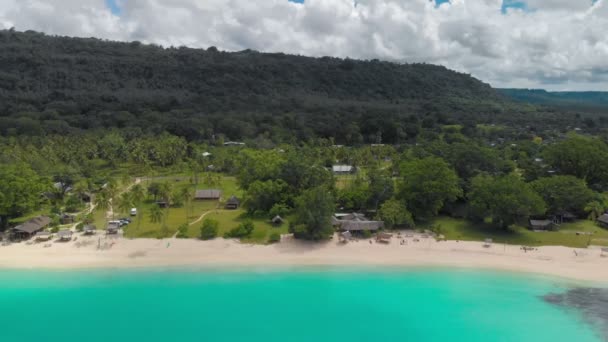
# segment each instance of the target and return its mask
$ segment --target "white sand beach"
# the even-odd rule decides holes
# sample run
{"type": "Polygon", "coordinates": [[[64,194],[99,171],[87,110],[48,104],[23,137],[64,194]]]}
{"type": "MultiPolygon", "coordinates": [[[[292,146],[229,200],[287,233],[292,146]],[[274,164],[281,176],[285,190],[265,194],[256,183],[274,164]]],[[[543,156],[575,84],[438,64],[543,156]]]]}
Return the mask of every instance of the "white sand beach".
{"type": "Polygon", "coordinates": [[[326,265],[345,266],[404,266],[478,268],[533,273],[591,282],[608,283],[608,254],[603,258],[600,248],[575,249],[563,247],[540,247],[536,250],[527,252],[514,245],[493,244],[489,247],[484,247],[482,242],[437,241],[429,238],[414,242],[412,237],[406,238],[393,237],[390,244],[371,243],[367,240],[352,241],[347,244],[340,244],[337,239],[323,243],[306,243],[287,238],[280,243],[268,246],[241,244],[235,241],[219,239],[207,242],[192,240],[166,239],[162,240],[142,239],[107,238],[101,234],[93,237],[78,236],[77,241],[33,244],[20,243],[0,247],[0,268],[16,268],[23,269],[38,268],[61,269],[187,266],[219,267],[226,266],[320,266],[326,265]],[[407,240],[407,244],[400,244],[403,239],[407,240]]]}

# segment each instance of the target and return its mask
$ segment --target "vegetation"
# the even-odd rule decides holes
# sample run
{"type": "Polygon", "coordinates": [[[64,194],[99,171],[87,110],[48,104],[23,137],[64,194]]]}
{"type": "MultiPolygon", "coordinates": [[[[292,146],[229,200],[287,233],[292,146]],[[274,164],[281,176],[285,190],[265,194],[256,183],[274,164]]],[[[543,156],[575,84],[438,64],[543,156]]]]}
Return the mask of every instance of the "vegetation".
{"type": "Polygon", "coordinates": [[[257,243],[274,243],[289,229],[298,238],[314,240],[329,239],[334,231],[329,220],[335,211],[362,212],[385,221],[387,227],[426,227],[439,221],[446,238],[504,237],[507,242],[582,244],[573,227],[595,232],[593,242],[601,245],[602,230],[589,221],[561,225],[562,235],[548,234],[546,240],[520,228],[532,217],[552,219],[566,212],[595,220],[607,210],[608,173],[608,121],[598,112],[573,112],[514,102],[472,77],[432,65],[266,54],[249,51],[226,53],[213,48],[200,50],[49,36],[32,32],[0,31],[0,112],[0,231],[38,215],[51,215],[57,230],[59,215],[69,211],[84,216],[92,209],[90,222],[102,228],[107,222],[107,211],[121,217],[137,207],[137,217],[125,230],[126,237],[169,237],[210,239],[221,236],[257,243]],[[193,197],[197,189],[220,189],[223,194],[219,201],[195,201],[193,197]],[[330,168],[338,163],[355,167],[351,174],[333,174],[330,168]],[[242,207],[231,211],[222,208],[232,194],[240,199],[242,207]],[[269,220],[278,215],[289,223],[275,226],[269,220]],[[231,139],[244,142],[235,146],[223,144],[231,139]]]}
{"type": "Polygon", "coordinates": [[[200,232],[200,238],[203,240],[211,240],[217,237],[218,233],[218,225],[219,225],[218,221],[211,219],[205,219],[201,227],[200,232]]]}
{"type": "Polygon", "coordinates": [[[294,224],[290,228],[295,237],[312,240],[322,240],[330,238],[334,231],[330,219],[335,210],[334,201],[330,192],[325,187],[318,187],[305,191],[302,195],[296,199],[295,216],[296,216],[294,224]]]}

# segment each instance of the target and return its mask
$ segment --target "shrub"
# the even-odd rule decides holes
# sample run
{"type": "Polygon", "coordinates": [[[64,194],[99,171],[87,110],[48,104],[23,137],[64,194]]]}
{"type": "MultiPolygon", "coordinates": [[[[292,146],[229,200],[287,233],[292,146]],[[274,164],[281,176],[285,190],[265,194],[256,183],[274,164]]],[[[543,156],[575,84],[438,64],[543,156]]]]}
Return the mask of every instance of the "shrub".
{"type": "Polygon", "coordinates": [[[65,206],[65,211],[70,212],[75,212],[80,210],[83,206],[81,201],[78,197],[74,196],[70,196],[66,201],[65,206]]]}
{"type": "Polygon", "coordinates": [[[272,244],[272,243],[276,243],[280,242],[281,237],[279,233],[275,232],[269,236],[268,242],[272,244]]]}
{"type": "Polygon", "coordinates": [[[82,232],[84,228],[84,224],[85,223],[81,222],[76,225],[76,229],[78,232],[82,232]]]}
{"type": "Polygon", "coordinates": [[[201,230],[200,238],[203,240],[209,240],[213,239],[217,237],[219,224],[218,221],[211,219],[205,219],[202,225],[201,230]]]}
{"type": "Polygon", "coordinates": [[[278,203],[273,206],[269,212],[269,215],[271,219],[277,216],[285,217],[289,212],[289,208],[284,204],[280,203],[278,203]]]}
{"type": "Polygon", "coordinates": [[[362,233],[363,237],[366,238],[366,239],[371,238],[372,234],[369,230],[363,230],[362,233]]]}
{"type": "Polygon", "coordinates": [[[254,230],[254,226],[252,222],[250,221],[245,221],[235,228],[234,228],[228,232],[223,236],[226,238],[241,238],[249,236],[253,231],[254,230]]]}
{"type": "Polygon", "coordinates": [[[59,232],[59,226],[53,226],[50,231],[52,232],[50,233],[55,233],[59,232]]]}
{"type": "Polygon", "coordinates": [[[176,237],[182,239],[188,238],[188,224],[183,224],[178,227],[178,231],[176,237]]]}

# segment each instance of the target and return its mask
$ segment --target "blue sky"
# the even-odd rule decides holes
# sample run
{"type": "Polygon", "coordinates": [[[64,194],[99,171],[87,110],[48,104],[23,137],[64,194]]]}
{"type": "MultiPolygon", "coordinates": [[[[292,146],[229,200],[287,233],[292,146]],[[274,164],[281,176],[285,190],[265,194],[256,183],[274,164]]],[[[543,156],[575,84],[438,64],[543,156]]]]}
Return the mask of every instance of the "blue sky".
{"type": "Polygon", "coordinates": [[[120,14],[121,10],[117,3],[117,0],[106,0],[106,3],[107,5],[114,14],[120,14]]]}

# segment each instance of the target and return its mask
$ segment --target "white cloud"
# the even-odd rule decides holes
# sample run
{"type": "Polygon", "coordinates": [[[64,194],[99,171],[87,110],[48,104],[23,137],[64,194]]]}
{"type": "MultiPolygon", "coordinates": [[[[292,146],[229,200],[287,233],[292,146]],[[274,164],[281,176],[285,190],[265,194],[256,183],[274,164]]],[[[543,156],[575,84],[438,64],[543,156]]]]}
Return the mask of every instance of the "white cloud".
{"type": "Polygon", "coordinates": [[[354,0],[307,0],[303,5],[281,0],[121,0],[121,16],[112,15],[103,0],[0,0],[0,27],[15,27],[19,30],[33,29],[52,34],[88,36],[122,40],[137,40],[165,45],[186,45],[196,47],[216,46],[221,49],[234,50],[250,49],[318,56],[327,55],[358,58],[377,58],[403,62],[425,62],[442,64],[459,71],[467,72],[498,87],[541,87],[551,89],[587,89],[608,90],[608,10],[608,0],[527,0],[529,11],[512,8],[505,13],[501,12],[502,0],[455,0],[437,7],[431,0],[354,0]]]}

